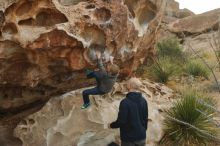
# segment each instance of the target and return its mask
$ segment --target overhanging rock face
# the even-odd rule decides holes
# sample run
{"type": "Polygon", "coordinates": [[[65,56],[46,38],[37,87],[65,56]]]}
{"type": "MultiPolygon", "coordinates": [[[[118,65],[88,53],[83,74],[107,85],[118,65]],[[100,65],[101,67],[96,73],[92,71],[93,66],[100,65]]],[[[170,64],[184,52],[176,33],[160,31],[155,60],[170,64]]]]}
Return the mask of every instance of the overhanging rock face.
{"type": "Polygon", "coordinates": [[[115,64],[119,65],[121,70],[121,75],[127,76],[147,57],[153,54],[151,47],[155,35],[159,17],[161,17],[163,3],[159,0],[65,0],[8,0],[0,4],[0,77],[0,107],[1,111],[8,111],[27,106],[34,102],[43,101],[53,94],[60,94],[60,93],[86,86],[92,82],[86,81],[82,69],[89,68],[94,68],[94,61],[96,57],[94,53],[96,49],[103,51],[106,63],[113,58],[115,64]]]}

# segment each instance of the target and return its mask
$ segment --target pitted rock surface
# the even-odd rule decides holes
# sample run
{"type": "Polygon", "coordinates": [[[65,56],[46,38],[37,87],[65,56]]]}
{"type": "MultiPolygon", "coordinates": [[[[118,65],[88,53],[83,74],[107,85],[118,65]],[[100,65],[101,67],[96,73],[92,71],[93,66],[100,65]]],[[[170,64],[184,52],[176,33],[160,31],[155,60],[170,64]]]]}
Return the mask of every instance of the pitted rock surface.
{"type": "Polygon", "coordinates": [[[103,52],[105,65],[111,60],[120,67],[121,76],[125,77],[130,75],[145,58],[152,57],[154,53],[152,46],[157,29],[158,22],[162,16],[165,1],[157,0],[5,0],[0,2],[0,100],[0,109],[2,112],[15,111],[20,111],[17,109],[24,109],[37,102],[44,102],[51,96],[87,86],[93,83],[86,80],[83,71],[86,68],[94,69],[96,57],[95,52],[99,51],[103,52]]]}
{"type": "MultiPolygon", "coordinates": [[[[112,142],[119,142],[119,130],[108,129],[106,124],[113,122],[117,117],[119,104],[127,92],[126,86],[126,82],[116,83],[113,91],[109,95],[101,96],[91,96],[92,105],[86,110],[79,109],[82,104],[82,97],[81,93],[83,89],[78,90],[64,94],[64,95],[53,98],[39,111],[29,116],[20,122],[14,131],[14,135],[20,139],[24,146],[76,146],[74,145],[83,146],[104,146],[112,142]]],[[[163,135],[162,126],[162,122],[164,118],[162,114],[164,110],[170,107],[173,100],[173,91],[164,85],[152,82],[148,80],[141,80],[142,86],[140,90],[148,102],[149,114],[149,118],[147,134],[147,146],[154,146],[160,140],[163,135]]]]}

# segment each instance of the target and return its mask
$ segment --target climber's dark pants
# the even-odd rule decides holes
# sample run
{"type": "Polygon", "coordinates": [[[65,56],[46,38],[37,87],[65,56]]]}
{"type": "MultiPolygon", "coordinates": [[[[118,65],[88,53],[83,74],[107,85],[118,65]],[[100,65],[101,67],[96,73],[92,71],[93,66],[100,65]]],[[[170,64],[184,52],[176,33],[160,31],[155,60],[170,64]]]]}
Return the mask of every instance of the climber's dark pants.
{"type": "Polygon", "coordinates": [[[104,93],[100,91],[99,91],[97,87],[89,89],[83,91],[82,94],[83,94],[83,98],[84,104],[86,104],[90,102],[89,97],[89,95],[103,95],[104,93]]]}

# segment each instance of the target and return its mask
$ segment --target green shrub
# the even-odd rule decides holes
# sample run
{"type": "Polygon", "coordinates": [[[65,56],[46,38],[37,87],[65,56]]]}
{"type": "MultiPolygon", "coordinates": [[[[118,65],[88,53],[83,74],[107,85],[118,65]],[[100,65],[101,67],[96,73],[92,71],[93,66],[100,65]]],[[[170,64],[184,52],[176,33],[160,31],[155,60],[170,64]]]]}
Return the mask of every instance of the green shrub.
{"type": "Polygon", "coordinates": [[[183,94],[181,99],[174,103],[173,107],[166,111],[165,114],[165,118],[164,123],[165,127],[164,130],[165,134],[162,139],[160,143],[163,145],[174,146],[197,146],[208,145],[212,143],[218,143],[220,139],[216,138],[219,137],[219,130],[214,120],[212,119],[214,118],[216,114],[215,110],[214,110],[208,106],[204,105],[204,102],[209,104],[210,105],[215,106],[213,101],[212,98],[206,96],[198,93],[196,92],[191,92],[187,91],[189,92],[183,94]],[[192,125],[192,126],[190,126],[186,124],[185,123],[192,125]],[[198,128],[198,129],[193,128],[193,126],[198,128]],[[185,122],[183,123],[179,122],[180,121],[185,122]]]}
{"type": "Polygon", "coordinates": [[[178,40],[174,38],[170,38],[163,40],[160,42],[156,44],[157,54],[158,57],[168,57],[173,60],[181,61],[181,62],[185,60],[186,58],[185,53],[184,55],[183,49],[180,44],[178,40]]]}
{"type": "Polygon", "coordinates": [[[166,83],[170,78],[171,77],[176,74],[177,74],[180,69],[178,65],[174,64],[173,64],[171,60],[166,58],[161,58],[153,64],[150,68],[150,73],[153,78],[157,81],[164,83],[166,83]]]}
{"type": "Polygon", "coordinates": [[[185,63],[187,56],[183,51],[183,50],[178,40],[174,38],[168,38],[157,43],[156,46],[156,60],[151,66],[139,67],[136,73],[143,76],[150,76],[154,78],[157,81],[164,83],[166,83],[170,78],[171,77],[180,71],[183,67],[185,63]]]}
{"type": "Polygon", "coordinates": [[[206,65],[196,60],[194,61],[188,61],[185,66],[185,71],[186,73],[195,77],[199,77],[197,76],[203,77],[207,79],[209,78],[210,70],[205,66],[206,65]]]}

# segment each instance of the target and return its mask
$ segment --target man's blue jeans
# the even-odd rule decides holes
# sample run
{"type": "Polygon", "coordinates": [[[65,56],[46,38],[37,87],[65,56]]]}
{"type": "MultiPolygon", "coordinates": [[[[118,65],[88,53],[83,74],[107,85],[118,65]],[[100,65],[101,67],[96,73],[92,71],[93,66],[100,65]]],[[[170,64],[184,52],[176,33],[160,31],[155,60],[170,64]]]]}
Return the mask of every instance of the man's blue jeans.
{"type": "Polygon", "coordinates": [[[100,91],[99,91],[97,87],[94,88],[85,90],[82,92],[83,96],[84,105],[85,104],[90,103],[89,95],[103,95],[104,93],[100,91]]]}
{"type": "Polygon", "coordinates": [[[145,140],[142,140],[134,142],[126,142],[122,141],[121,146],[145,146],[145,141],[147,140],[143,139],[145,140]]]}

